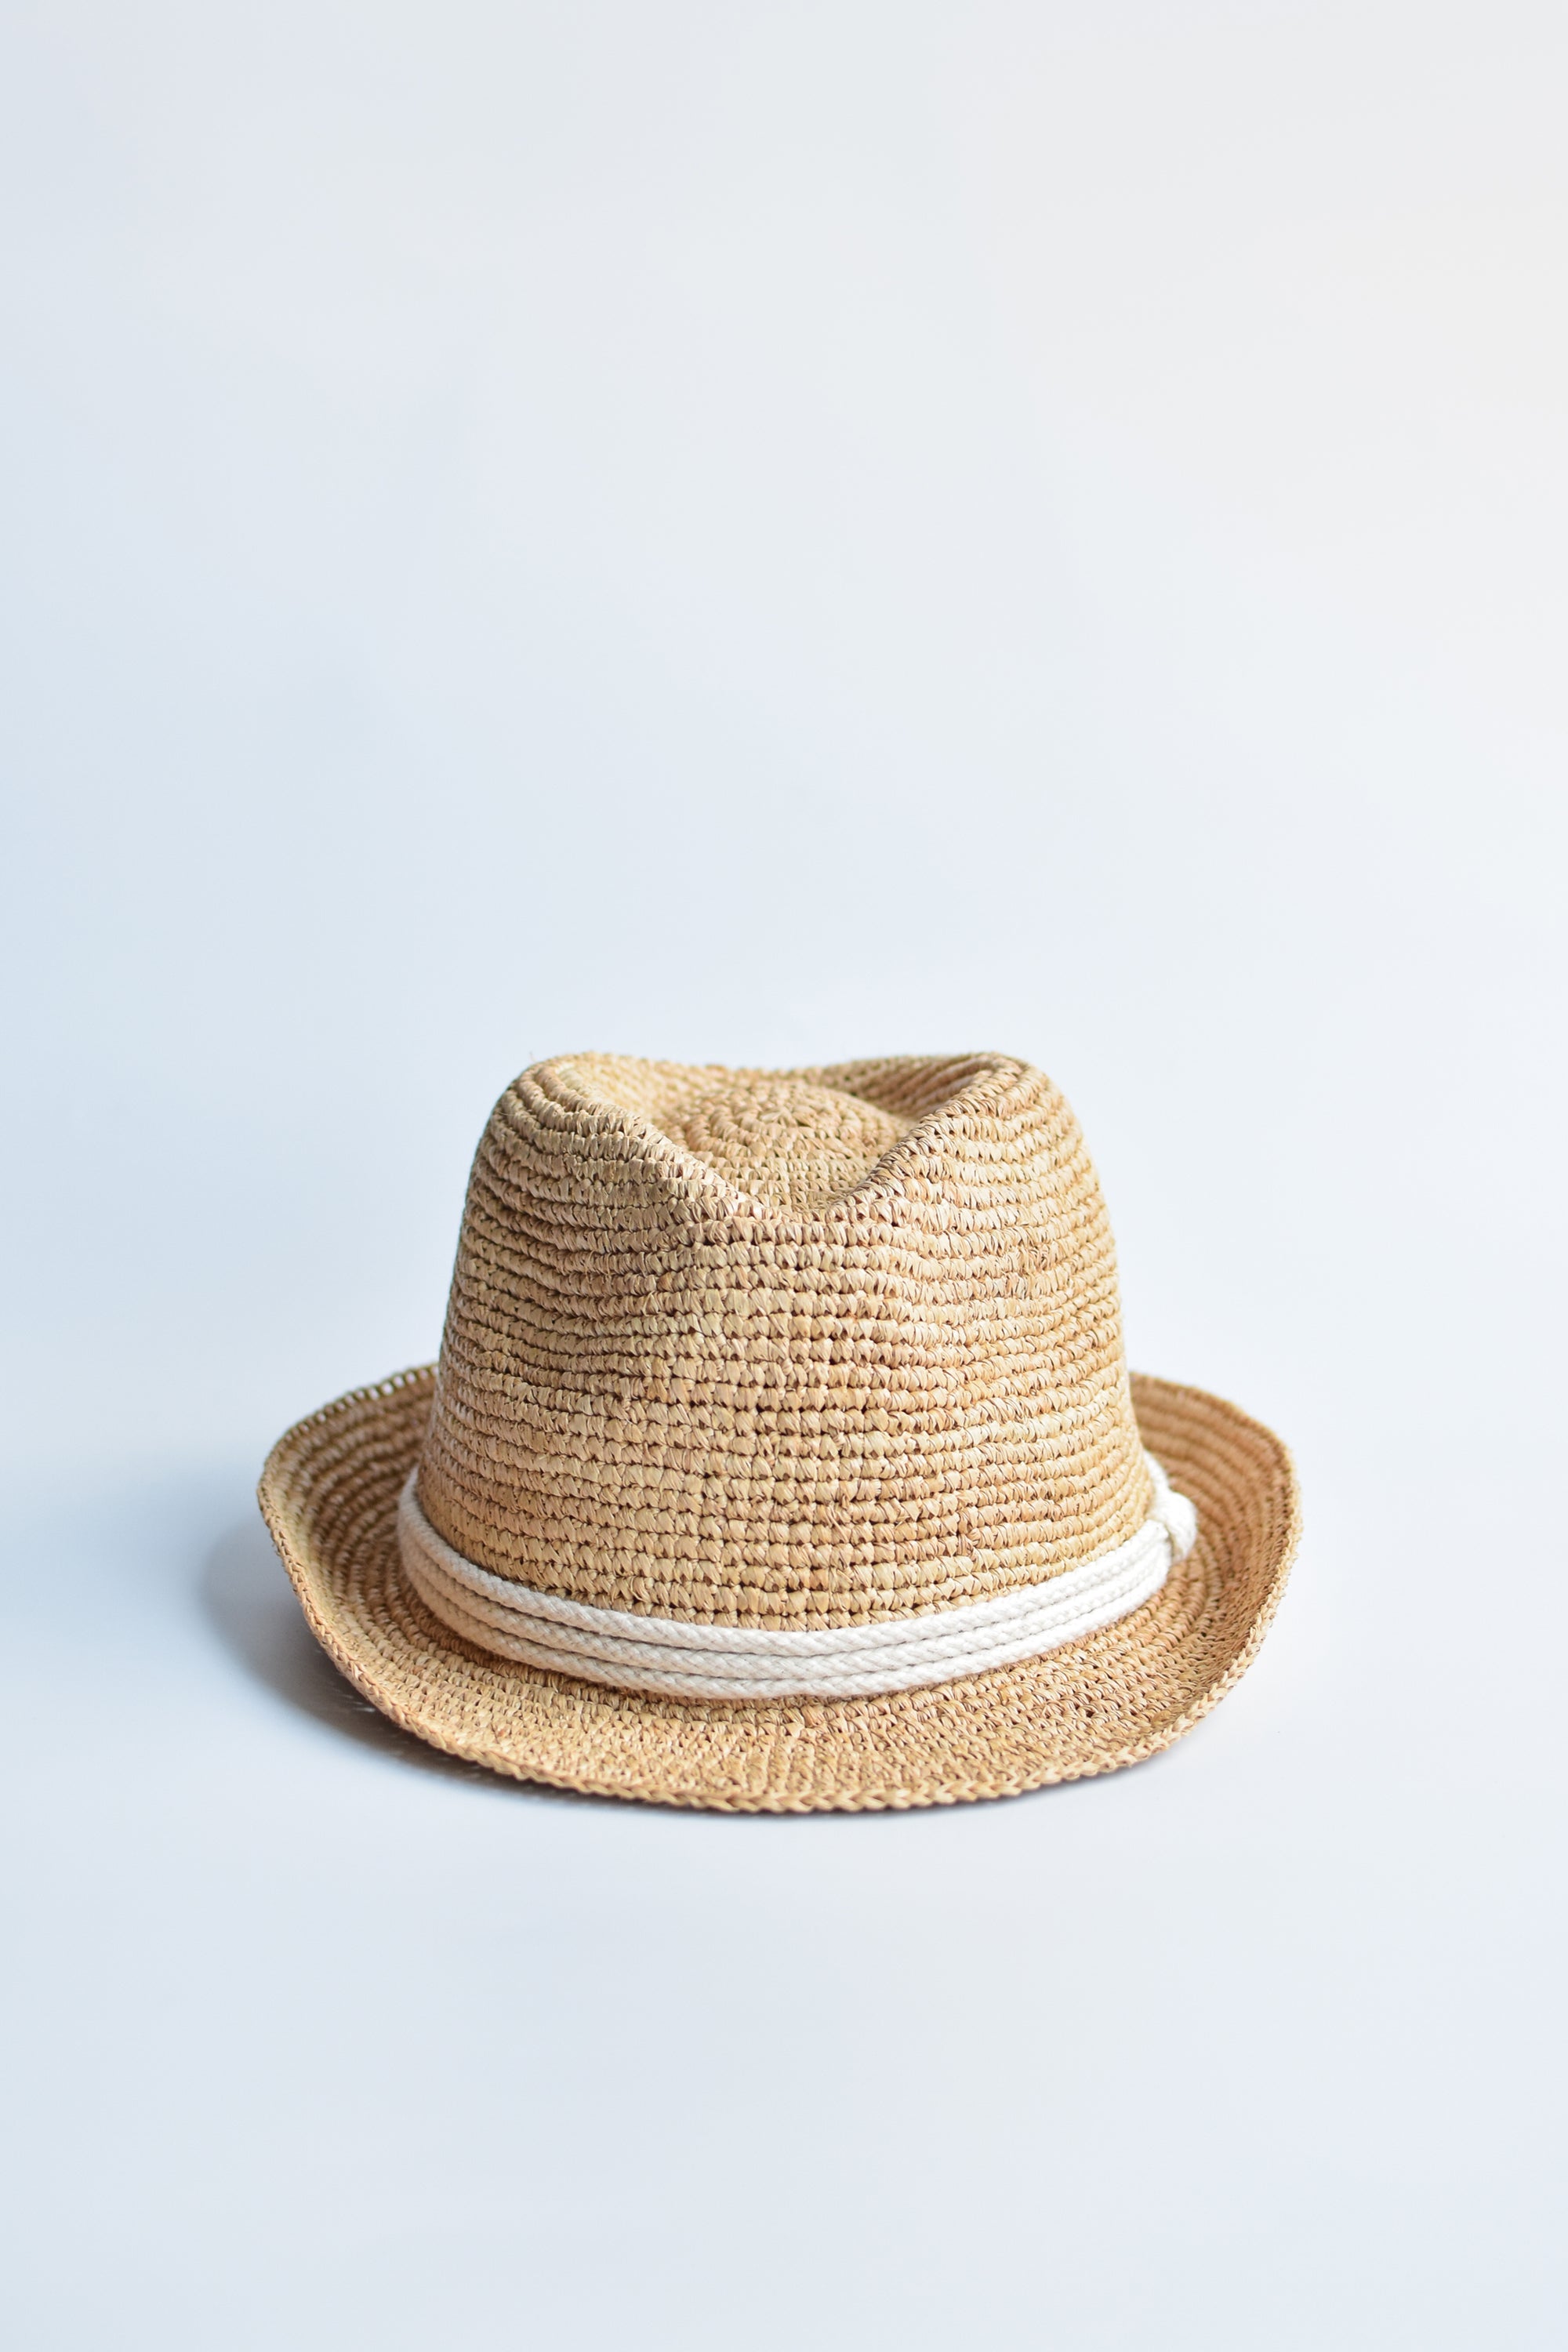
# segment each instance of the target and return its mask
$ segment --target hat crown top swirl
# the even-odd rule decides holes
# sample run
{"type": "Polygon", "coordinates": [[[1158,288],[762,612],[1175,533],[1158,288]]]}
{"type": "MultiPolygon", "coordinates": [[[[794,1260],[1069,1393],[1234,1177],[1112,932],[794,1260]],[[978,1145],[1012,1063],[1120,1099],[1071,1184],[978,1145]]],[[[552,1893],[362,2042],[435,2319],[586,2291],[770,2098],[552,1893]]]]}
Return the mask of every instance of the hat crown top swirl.
{"type": "Polygon", "coordinates": [[[493,1110],[472,1170],[417,1494],[426,1517],[444,1540],[481,1567],[574,1602],[695,1622],[804,1631],[893,1619],[1036,1585],[1129,1540],[1148,1516],[1152,1492],[1125,1374],[1113,1246],[1098,1181],[1069,1106],[1046,1076],[1011,1056],[901,1057],[791,1072],[734,1071],[581,1054],[541,1063],[515,1080],[493,1110]]]}

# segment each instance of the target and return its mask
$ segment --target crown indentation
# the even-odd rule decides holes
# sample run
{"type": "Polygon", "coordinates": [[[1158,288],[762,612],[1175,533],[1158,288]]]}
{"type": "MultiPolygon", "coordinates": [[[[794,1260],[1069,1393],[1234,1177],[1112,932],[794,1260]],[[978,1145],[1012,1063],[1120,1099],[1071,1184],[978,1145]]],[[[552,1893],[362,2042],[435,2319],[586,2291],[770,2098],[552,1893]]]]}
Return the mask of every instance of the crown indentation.
{"type": "Polygon", "coordinates": [[[854,1187],[906,1131],[910,1123],[868,1101],[841,1090],[787,1077],[739,1073],[682,1107],[668,1122],[666,1132],[744,1192],[790,1215],[809,1217],[854,1187]]]}

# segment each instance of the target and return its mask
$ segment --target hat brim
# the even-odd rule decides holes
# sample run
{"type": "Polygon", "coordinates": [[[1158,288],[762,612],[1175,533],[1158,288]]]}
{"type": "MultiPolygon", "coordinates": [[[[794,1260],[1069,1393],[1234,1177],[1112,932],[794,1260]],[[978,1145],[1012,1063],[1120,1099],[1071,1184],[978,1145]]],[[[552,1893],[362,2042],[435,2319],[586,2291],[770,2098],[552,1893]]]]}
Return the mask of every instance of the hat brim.
{"type": "Polygon", "coordinates": [[[395,1530],[397,1496],[419,1453],[433,1395],[433,1366],[351,1393],[289,1430],[270,1454],[258,1488],[262,1509],[315,1635],[349,1680],[395,1724],[441,1750],[512,1777],[595,1794],[741,1812],[899,1809],[1006,1795],[1135,1763],[1173,1744],[1216,1704],[1256,1655],[1286,1580],[1300,1529],[1299,1495],[1289,1454],[1277,1436],[1230,1404],[1193,1388],[1134,1375],[1133,1400],[1143,1443],[1198,1510],[1199,1540],[1153,1599],[1117,1623],[1037,1658],[928,1688],[844,1700],[699,1701],[624,1692],[493,1656],[452,1633],[428,1612],[402,1575],[395,1530]]]}

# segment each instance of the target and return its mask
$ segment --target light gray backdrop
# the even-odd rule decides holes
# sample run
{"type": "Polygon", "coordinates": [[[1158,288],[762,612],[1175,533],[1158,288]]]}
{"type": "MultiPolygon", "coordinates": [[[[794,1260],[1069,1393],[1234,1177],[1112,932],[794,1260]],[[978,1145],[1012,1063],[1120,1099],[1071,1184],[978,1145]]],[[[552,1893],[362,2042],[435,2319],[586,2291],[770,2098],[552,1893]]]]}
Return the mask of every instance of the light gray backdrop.
{"type": "Polygon", "coordinates": [[[1552,5],[606,0],[12,1],[0,73],[3,268],[7,1260],[5,2034],[10,2053],[5,2333],[21,2348],[1034,2346],[1077,2352],[1559,2346],[1563,2341],[1563,1152],[1561,947],[1568,704],[1568,25],[1552,5]],[[999,1806],[906,1817],[752,1822],[574,1801],[444,1765],[368,1715],[310,1647],[252,1508],[271,1438],[320,1401],[434,1352],[468,1156],[493,1096],[530,1059],[575,1046],[748,1062],[994,1045],[1047,1066],[1082,1116],[1117,1223],[1134,1363],[1234,1395],[1297,1447],[1310,1528],[1289,1601],[1254,1674],[1194,1738],[1142,1770],[999,1806]]]}

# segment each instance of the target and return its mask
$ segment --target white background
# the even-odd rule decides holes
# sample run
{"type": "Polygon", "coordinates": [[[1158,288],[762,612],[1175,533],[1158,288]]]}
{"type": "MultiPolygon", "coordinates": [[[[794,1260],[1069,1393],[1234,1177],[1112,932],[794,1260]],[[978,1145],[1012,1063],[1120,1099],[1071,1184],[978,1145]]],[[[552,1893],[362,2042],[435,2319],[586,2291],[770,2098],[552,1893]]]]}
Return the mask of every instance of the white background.
{"type": "Polygon", "coordinates": [[[1037,2347],[1068,2352],[1557,2347],[1568,2335],[1562,2268],[1564,1652],[1563,901],[1568,736],[1568,19],[1552,5],[542,0],[13,0],[0,79],[6,1130],[5,1827],[9,2342],[43,2347],[1037,2347]],[[1083,1118],[1117,1223],[1133,1362],[1237,1397],[1297,1448],[1310,1536],[1257,1669],[1191,1740],[1141,1770],[1001,1805],[902,1817],[735,1821],[559,1798],[444,1764],[368,1714],[311,1647],[252,1508],[258,1462],[288,1422],[435,1349],[468,1156],[494,1095],[531,1059],[578,1046],[749,1063],[995,1046],[1047,1066],[1083,1118]]]}

